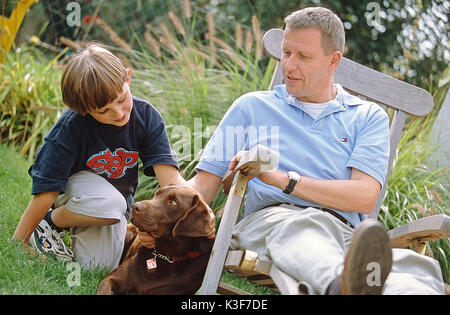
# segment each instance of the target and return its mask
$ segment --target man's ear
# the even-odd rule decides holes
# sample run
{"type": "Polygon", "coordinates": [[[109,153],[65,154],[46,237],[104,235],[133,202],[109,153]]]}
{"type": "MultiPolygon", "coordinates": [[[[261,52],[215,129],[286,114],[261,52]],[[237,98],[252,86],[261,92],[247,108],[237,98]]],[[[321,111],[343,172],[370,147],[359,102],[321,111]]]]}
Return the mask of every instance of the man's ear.
{"type": "Polygon", "coordinates": [[[332,71],[336,70],[337,67],[342,57],[342,53],[339,51],[334,51],[331,55],[330,64],[330,68],[332,71]]]}
{"type": "Polygon", "coordinates": [[[180,218],[173,229],[172,236],[182,236],[195,237],[206,236],[210,235],[214,233],[215,225],[215,219],[214,215],[209,207],[204,200],[197,195],[194,195],[191,208],[180,218]]]}

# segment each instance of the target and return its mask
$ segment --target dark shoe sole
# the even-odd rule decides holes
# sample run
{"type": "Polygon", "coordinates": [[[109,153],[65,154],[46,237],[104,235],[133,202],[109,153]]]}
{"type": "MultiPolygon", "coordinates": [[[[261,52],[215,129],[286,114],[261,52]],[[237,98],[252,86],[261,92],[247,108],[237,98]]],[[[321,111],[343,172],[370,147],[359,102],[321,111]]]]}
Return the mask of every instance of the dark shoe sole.
{"type": "Polygon", "coordinates": [[[367,219],[360,224],[354,233],[351,244],[348,250],[345,262],[344,272],[342,276],[343,285],[343,289],[346,294],[359,295],[378,295],[382,293],[385,281],[392,267],[392,251],[390,239],[384,227],[379,223],[372,219],[367,219]]]}

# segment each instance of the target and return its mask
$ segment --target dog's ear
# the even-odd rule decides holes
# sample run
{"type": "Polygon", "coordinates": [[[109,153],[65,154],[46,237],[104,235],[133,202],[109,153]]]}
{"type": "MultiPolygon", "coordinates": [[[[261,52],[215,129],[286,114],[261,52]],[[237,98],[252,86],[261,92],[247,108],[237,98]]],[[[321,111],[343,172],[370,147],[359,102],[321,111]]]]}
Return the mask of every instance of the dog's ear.
{"type": "Polygon", "coordinates": [[[206,203],[200,196],[196,194],[193,198],[191,208],[186,211],[184,215],[180,218],[173,229],[172,236],[184,236],[193,237],[208,236],[212,235],[215,231],[215,218],[214,214],[210,208],[206,203]]]}

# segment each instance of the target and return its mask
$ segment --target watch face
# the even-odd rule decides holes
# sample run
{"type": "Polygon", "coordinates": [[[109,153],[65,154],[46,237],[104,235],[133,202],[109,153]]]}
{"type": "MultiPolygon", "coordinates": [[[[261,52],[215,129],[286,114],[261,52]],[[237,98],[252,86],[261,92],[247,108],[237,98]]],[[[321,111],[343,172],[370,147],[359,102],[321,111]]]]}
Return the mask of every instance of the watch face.
{"type": "Polygon", "coordinates": [[[301,176],[297,173],[293,171],[289,171],[288,173],[289,177],[297,181],[299,181],[301,178],[301,176]]]}

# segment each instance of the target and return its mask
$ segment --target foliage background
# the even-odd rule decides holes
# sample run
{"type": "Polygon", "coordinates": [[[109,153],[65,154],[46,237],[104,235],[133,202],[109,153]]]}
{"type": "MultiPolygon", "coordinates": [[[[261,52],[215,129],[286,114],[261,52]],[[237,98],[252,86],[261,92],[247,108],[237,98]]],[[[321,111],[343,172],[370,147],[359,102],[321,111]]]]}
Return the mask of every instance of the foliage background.
{"type": "MultiPolygon", "coordinates": [[[[252,26],[252,15],[257,18],[263,31],[276,27],[284,27],[283,18],[294,10],[309,6],[325,6],[336,12],[343,21],[346,31],[347,44],[346,57],[358,62],[383,71],[424,88],[437,87],[439,75],[447,66],[450,59],[448,44],[450,2],[445,0],[382,0],[375,1],[363,0],[248,0],[195,0],[189,1],[200,22],[196,27],[197,39],[205,41],[204,35],[207,31],[205,20],[207,11],[212,14],[221,37],[228,37],[233,34],[237,23],[248,29],[252,26]],[[370,23],[376,16],[378,23],[374,25],[370,23]]],[[[109,24],[113,26],[118,35],[134,46],[136,42],[132,34],[142,35],[147,29],[160,26],[170,10],[182,18],[185,0],[153,0],[105,1],[79,0],[83,18],[94,13],[100,2],[99,16],[109,24]]],[[[38,28],[45,28],[42,40],[55,43],[60,35],[79,40],[85,35],[74,27],[67,27],[64,22],[67,15],[66,4],[71,1],[63,0],[42,0],[31,9],[27,19],[32,19],[36,16],[48,16],[48,20],[39,19],[40,23],[29,23],[38,28]]],[[[90,33],[94,39],[103,37],[101,30],[92,29],[90,33]]],[[[6,14],[17,0],[6,1],[6,14]]]]}

